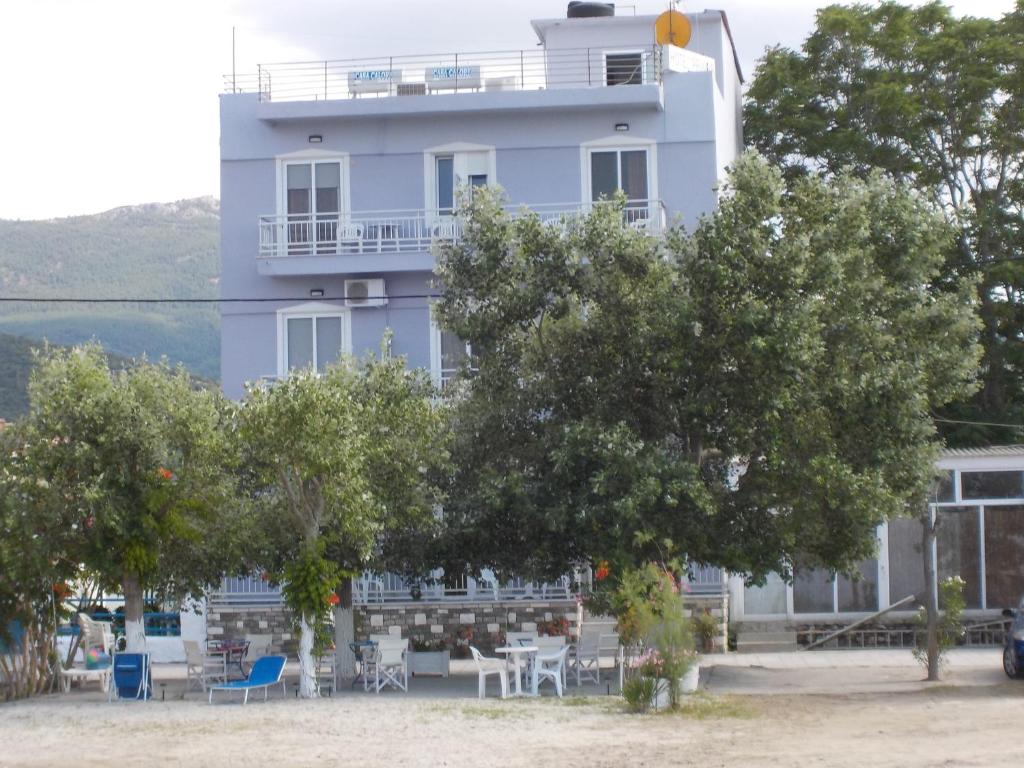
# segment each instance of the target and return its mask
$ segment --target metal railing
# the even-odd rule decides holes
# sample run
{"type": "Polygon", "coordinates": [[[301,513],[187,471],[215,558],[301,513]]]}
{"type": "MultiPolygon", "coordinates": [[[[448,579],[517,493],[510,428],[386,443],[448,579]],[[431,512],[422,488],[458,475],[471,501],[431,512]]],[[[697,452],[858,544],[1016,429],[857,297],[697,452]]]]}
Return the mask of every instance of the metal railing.
{"type": "MultiPolygon", "coordinates": [[[[463,232],[463,218],[437,209],[335,213],[263,215],[259,217],[259,258],[328,255],[355,255],[429,251],[436,242],[461,239],[463,232]]],[[[661,200],[629,200],[623,213],[628,225],[656,234],[665,228],[665,209],[661,200]]],[[[543,222],[567,226],[584,215],[591,206],[571,203],[507,207],[514,216],[525,209],[539,216],[543,222]]]]}
{"type": "Polygon", "coordinates": [[[728,574],[721,568],[710,566],[692,565],[688,574],[684,581],[685,589],[692,595],[708,595],[721,594],[727,590],[728,582],[728,574]]]}
{"type": "MultiPolygon", "coordinates": [[[[550,583],[530,582],[518,577],[502,583],[489,570],[484,570],[480,578],[462,576],[442,582],[431,580],[410,582],[400,575],[391,573],[377,574],[366,572],[353,581],[353,604],[360,605],[416,601],[429,602],[487,602],[511,600],[539,601],[567,600],[573,597],[573,581],[569,575],[550,583]]],[[[280,605],[282,597],[280,589],[259,577],[228,577],[223,580],[221,586],[211,594],[211,602],[222,605],[280,605]]]]}
{"type": "Polygon", "coordinates": [[[661,48],[653,45],[622,49],[584,48],[550,50],[540,49],[509,51],[435,54],[263,64],[257,66],[257,73],[224,75],[225,93],[258,93],[261,101],[300,101],[423,96],[427,95],[478,92],[530,91],[577,87],[616,87],[660,82],[662,73],[661,48]]]}

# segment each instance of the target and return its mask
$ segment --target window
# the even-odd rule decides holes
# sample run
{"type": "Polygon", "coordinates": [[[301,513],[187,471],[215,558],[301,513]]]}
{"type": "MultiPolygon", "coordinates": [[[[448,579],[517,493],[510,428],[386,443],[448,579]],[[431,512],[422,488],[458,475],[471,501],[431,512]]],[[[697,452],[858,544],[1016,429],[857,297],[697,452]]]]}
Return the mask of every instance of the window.
{"type": "Polygon", "coordinates": [[[471,345],[458,337],[455,333],[440,329],[431,319],[431,367],[434,380],[442,388],[448,385],[457,375],[464,365],[468,365],[470,371],[476,370],[472,355],[471,345]]]}
{"type": "Polygon", "coordinates": [[[627,221],[631,222],[648,218],[647,202],[649,198],[648,171],[648,152],[644,149],[613,149],[590,151],[590,163],[591,201],[597,201],[603,198],[611,198],[620,190],[625,193],[627,200],[627,221]]]}
{"type": "Polygon", "coordinates": [[[473,189],[491,184],[494,177],[494,155],[491,149],[455,149],[458,145],[450,145],[453,151],[429,151],[425,154],[429,161],[425,166],[427,177],[427,206],[436,210],[440,216],[451,216],[456,209],[460,190],[465,188],[467,194],[472,195],[473,189]]]}
{"type": "Polygon", "coordinates": [[[605,55],[606,84],[609,86],[643,84],[644,66],[644,57],[641,51],[629,52],[609,53],[605,55]]]}
{"type": "Polygon", "coordinates": [[[279,376],[294,370],[310,369],[321,372],[340,359],[342,355],[350,351],[348,312],[329,305],[307,305],[279,311],[279,376]]]}
{"type": "Polygon", "coordinates": [[[342,160],[315,161],[285,161],[284,166],[284,212],[287,217],[287,233],[288,251],[292,254],[315,253],[330,253],[336,249],[338,221],[342,208],[342,160]]]}
{"type": "Polygon", "coordinates": [[[991,471],[973,472],[961,471],[962,499],[1004,499],[1024,497],[1024,473],[1017,471],[991,471]]]}
{"type": "Polygon", "coordinates": [[[977,508],[967,507],[963,508],[937,508],[937,562],[938,578],[940,582],[952,576],[959,576],[965,581],[964,594],[967,609],[981,608],[981,570],[979,536],[979,512],[977,508]]]}
{"type": "Polygon", "coordinates": [[[437,206],[439,213],[450,215],[454,208],[455,182],[454,173],[454,158],[450,155],[436,157],[437,206]]]}
{"type": "Polygon", "coordinates": [[[933,503],[955,502],[955,493],[954,474],[952,470],[942,470],[937,475],[934,481],[931,494],[933,503]]]}

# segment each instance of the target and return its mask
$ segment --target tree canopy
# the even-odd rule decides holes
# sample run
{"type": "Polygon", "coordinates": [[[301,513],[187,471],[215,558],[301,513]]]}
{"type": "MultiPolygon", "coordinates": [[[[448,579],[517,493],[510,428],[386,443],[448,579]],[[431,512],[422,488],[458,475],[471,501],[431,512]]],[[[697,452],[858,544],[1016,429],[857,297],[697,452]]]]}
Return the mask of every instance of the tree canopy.
{"type": "Polygon", "coordinates": [[[976,363],[970,282],[962,280],[942,294],[925,289],[942,265],[951,232],[925,199],[878,175],[802,179],[790,185],[761,158],[747,155],[736,164],[718,209],[691,233],[677,230],[661,240],[624,224],[623,202],[600,204],[584,219],[546,225],[529,212],[510,218],[497,197],[479,191],[468,204],[464,238],[441,249],[438,272],[446,291],[437,308],[439,321],[472,345],[477,370],[455,399],[454,475],[445,514],[449,530],[446,568],[493,566],[500,571],[555,575],[573,562],[607,560],[613,569],[681,557],[760,577],[773,570],[787,572],[795,559],[844,570],[873,551],[875,526],[921,497],[938,444],[930,411],[968,389],[976,363]]]}
{"type": "Polygon", "coordinates": [[[99,576],[105,589],[124,592],[128,648],[140,648],[143,642],[142,601],[144,590],[180,598],[190,593],[198,595],[237,565],[232,532],[242,533],[232,518],[241,514],[235,474],[238,465],[230,436],[231,408],[217,390],[198,389],[185,371],[140,361],[128,370],[112,371],[97,344],[69,350],[51,349],[40,357],[29,381],[31,412],[15,431],[19,442],[7,459],[6,481],[14,484],[18,509],[31,517],[37,533],[53,550],[53,557],[70,560],[99,576]]]}
{"type": "Polygon", "coordinates": [[[321,373],[299,370],[272,386],[251,389],[242,412],[242,434],[253,486],[262,550],[253,553],[251,563],[266,568],[283,583],[284,596],[300,625],[301,695],[316,696],[312,658],[316,639],[322,640],[334,594],[344,578],[373,567],[409,572],[420,569],[415,554],[424,550],[436,525],[434,510],[439,499],[430,469],[444,458],[443,411],[434,406],[429,378],[421,371],[407,371],[403,359],[369,357],[359,363],[347,359],[321,373]]]}
{"type": "MultiPolygon", "coordinates": [[[[957,290],[961,275],[977,276],[983,332],[982,385],[971,400],[946,407],[940,415],[951,420],[1024,424],[1024,181],[1024,2],[1000,19],[955,17],[948,7],[936,1],[916,8],[885,1],[877,5],[828,6],[818,12],[816,27],[799,50],[771,48],[759,65],[747,94],[744,129],[749,142],[793,177],[813,173],[853,173],[865,179],[877,168],[925,193],[943,212],[955,231],[942,269],[931,278],[936,287],[957,290]]],[[[950,443],[979,444],[1020,439],[1020,430],[988,426],[943,425],[950,443]]]]}

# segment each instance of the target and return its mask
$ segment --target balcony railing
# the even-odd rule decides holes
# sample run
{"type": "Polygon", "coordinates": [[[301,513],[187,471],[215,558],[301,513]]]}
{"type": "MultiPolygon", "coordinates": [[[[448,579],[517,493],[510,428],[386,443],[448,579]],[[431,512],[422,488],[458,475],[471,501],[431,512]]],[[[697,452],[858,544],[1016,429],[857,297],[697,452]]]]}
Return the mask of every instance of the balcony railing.
{"type": "MultiPolygon", "coordinates": [[[[426,581],[410,582],[398,574],[375,574],[367,572],[354,581],[353,602],[358,605],[405,602],[416,600],[427,602],[485,602],[509,600],[545,601],[569,599],[573,597],[573,582],[569,575],[550,583],[529,582],[519,577],[502,583],[489,571],[485,570],[479,578],[461,576],[445,584],[426,581]]],[[[223,605],[279,605],[282,599],[280,589],[259,577],[225,577],[219,589],[210,595],[213,602],[223,605]]]]}
{"type": "Polygon", "coordinates": [[[538,49],[511,51],[439,54],[265,64],[258,65],[256,74],[225,75],[225,91],[229,93],[258,93],[261,101],[300,101],[398,97],[477,92],[529,91],[577,87],[616,87],[660,82],[662,67],[660,46],[630,47],[629,51],[584,48],[552,50],[538,49]]]}
{"type": "MultiPolygon", "coordinates": [[[[259,217],[259,258],[279,258],[305,256],[336,256],[429,251],[436,242],[461,239],[464,223],[460,216],[434,210],[408,210],[402,211],[266,215],[259,217]]],[[[661,200],[631,200],[626,203],[624,215],[628,225],[656,234],[665,228],[665,210],[661,200]]],[[[589,207],[578,204],[530,205],[527,210],[538,215],[544,222],[566,226],[586,213],[589,207]]],[[[509,212],[516,216],[524,207],[508,207],[509,212]]]]}

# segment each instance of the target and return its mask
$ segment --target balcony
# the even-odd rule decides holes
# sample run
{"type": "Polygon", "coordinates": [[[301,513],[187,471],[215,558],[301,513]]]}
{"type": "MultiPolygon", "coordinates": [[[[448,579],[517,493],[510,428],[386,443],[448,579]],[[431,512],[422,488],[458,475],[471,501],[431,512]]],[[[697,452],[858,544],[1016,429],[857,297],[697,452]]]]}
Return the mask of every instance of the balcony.
{"type": "MultiPolygon", "coordinates": [[[[408,210],[404,211],[265,215],[259,217],[259,240],[258,267],[260,274],[284,276],[374,273],[408,271],[432,271],[434,266],[433,248],[437,243],[461,239],[464,223],[460,216],[434,210],[408,210]]],[[[664,204],[659,200],[630,200],[623,213],[629,225],[652,234],[663,232],[666,218],[664,204]]],[[[576,203],[507,207],[508,212],[514,216],[526,211],[538,215],[543,222],[565,227],[585,214],[590,207],[576,203]]]]}
{"type": "Polygon", "coordinates": [[[311,117],[352,117],[462,111],[490,111],[503,109],[590,108],[601,105],[653,109],[663,109],[661,90],[663,52],[660,46],[647,46],[627,52],[590,48],[462,53],[267,64],[259,65],[255,74],[225,75],[225,93],[257,93],[259,100],[258,116],[268,120],[304,119],[311,117]]]}
{"type": "Polygon", "coordinates": [[[261,64],[253,75],[224,75],[225,93],[258,92],[261,101],[307,101],[418,96],[439,94],[549,90],[558,88],[613,87],[660,83],[662,54],[660,46],[646,46],[626,54],[613,50],[607,52],[600,48],[561,49],[557,50],[535,49],[514,51],[413,55],[358,59],[261,64]]]}

